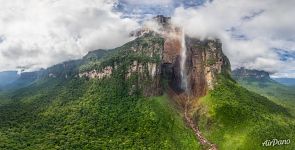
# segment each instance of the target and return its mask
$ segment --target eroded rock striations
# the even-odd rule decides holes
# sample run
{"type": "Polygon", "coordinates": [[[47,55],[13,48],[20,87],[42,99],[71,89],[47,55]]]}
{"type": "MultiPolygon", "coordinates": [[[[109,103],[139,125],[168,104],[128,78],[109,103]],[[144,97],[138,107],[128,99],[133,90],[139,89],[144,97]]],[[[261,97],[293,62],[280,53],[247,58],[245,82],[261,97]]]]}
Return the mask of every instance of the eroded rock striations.
{"type": "MultiPolygon", "coordinates": [[[[230,74],[230,63],[227,57],[223,54],[222,49],[222,43],[218,40],[201,40],[187,36],[185,36],[186,54],[185,69],[185,73],[187,77],[188,89],[189,94],[195,97],[200,97],[205,95],[208,90],[212,90],[216,84],[218,74],[230,74]]],[[[164,29],[163,36],[165,40],[164,45],[162,61],[162,72],[163,76],[167,78],[169,82],[169,86],[175,91],[180,93],[184,91],[181,87],[181,72],[180,68],[181,54],[182,30],[178,27],[164,23],[163,27],[164,29]]],[[[169,22],[169,18],[163,19],[157,19],[164,16],[158,16],[156,20],[165,20],[165,22],[169,22]]]]}

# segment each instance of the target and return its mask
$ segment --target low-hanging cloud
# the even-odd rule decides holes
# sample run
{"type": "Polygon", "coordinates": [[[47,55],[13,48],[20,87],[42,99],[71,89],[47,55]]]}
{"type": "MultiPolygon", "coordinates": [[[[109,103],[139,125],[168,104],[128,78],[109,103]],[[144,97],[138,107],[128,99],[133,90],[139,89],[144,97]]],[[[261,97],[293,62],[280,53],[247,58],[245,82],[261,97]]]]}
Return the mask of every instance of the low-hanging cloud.
{"type": "MultiPolygon", "coordinates": [[[[288,1],[270,0],[266,1],[248,0],[213,0],[215,1],[205,3],[204,5],[198,8],[186,8],[180,7],[176,9],[172,18],[173,23],[184,27],[185,30],[188,35],[202,39],[207,38],[220,38],[223,43],[223,47],[225,52],[231,61],[233,68],[242,67],[265,70],[272,72],[288,72],[291,70],[295,70],[295,59],[282,60],[279,51],[283,50],[289,53],[294,53],[295,49],[295,21],[290,15],[295,13],[294,5],[295,7],[295,1],[288,1]]],[[[295,77],[290,73],[290,77],[295,77]]]]}
{"type": "Polygon", "coordinates": [[[77,1],[67,0],[6,0],[0,0],[0,70],[11,70],[21,66],[30,66],[30,70],[38,69],[42,67],[47,67],[60,62],[67,60],[79,58],[90,50],[114,48],[130,40],[129,33],[138,27],[138,23],[128,18],[121,18],[121,13],[112,11],[114,0],[81,0],[77,1]]]}

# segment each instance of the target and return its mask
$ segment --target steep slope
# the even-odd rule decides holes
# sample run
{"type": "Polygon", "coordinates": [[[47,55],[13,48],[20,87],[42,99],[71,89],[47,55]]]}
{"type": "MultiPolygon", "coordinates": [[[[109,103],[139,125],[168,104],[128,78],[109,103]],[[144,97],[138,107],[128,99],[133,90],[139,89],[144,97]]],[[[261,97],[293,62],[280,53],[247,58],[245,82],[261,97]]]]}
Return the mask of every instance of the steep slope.
{"type": "Polygon", "coordinates": [[[269,143],[263,146],[266,140],[272,141],[273,139],[282,140],[290,140],[294,139],[294,131],[295,127],[294,116],[291,115],[287,109],[267,99],[267,98],[249,91],[240,86],[234,82],[223,78],[221,78],[217,87],[206,96],[202,98],[198,103],[198,107],[194,116],[195,120],[199,123],[201,130],[208,139],[216,143],[220,149],[243,149],[247,150],[254,149],[294,149],[295,146],[292,142],[287,145],[284,144],[280,145],[277,144],[273,146],[269,143]]]}
{"type": "MultiPolygon", "coordinates": [[[[150,59],[144,56],[151,54],[140,51],[134,51],[134,53],[125,53],[131,50],[133,46],[138,46],[155,54],[156,50],[160,50],[163,41],[164,40],[155,34],[151,34],[139,38],[113,51],[113,53],[99,59],[91,60],[91,62],[95,61],[101,65],[96,68],[91,68],[99,71],[106,67],[110,66],[114,67],[111,74],[102,78],[96,78],[88,79],[92,76],[85,76],[80,78],[77,76],[69,76],[68,78],[53,76],[38,80],[28,87],[16,91],[10,95],[12,103],[1,106],[0,113],[0,148],[3,149],[139,149],[143,148],[158,149],[199,149],[199,145],[195,139],[193,132],[186,127],[182,119],[180,114],[169,101],[166,95],[162,96],[143,97],[145,90],[141,86],[149,83],[148,78],[144,80],[138,80],[145,76],[149,76],[153,74],[146,74],[143,70],[149,71],[146,65],[150,63],[157,63],[157,59],[150,59]],[[149,44],[144,48],[144,43],[149,44]],[[141,69],[139,64],[142,64],[143,68],[141,69]],[[138,63],[133,63],[136,59],[138,63]]],[[[157,83],[156,78],[149,80],[153,83],[157,83]]]]}
{"type": "Polygon", "coordinates": [[[76,77],[78,76],[79,69],[81,65],[89,64],[91,60],[94,60],[99,59],[112,52],[112,50],[104,50],[101,49],[93,51],[90,52],[81,59],[68,61],[58,64],[57,64],[46,69],[42,69],[37,71],[29,72],[22,72],[19,76],[16,71],[6,72],[0,72],[0,88],[1,90],[1,86],[3,91],[7,92],[16,90],[22,88],[26,87],[34,83],[35,81],[40,80],[47,78],[62,78],[64,79],[76,77]],[[4,80],[6,81],[1,81],[4,80]]]}
{"type": "Polygon", "coordinates": [[[295,89],[291,87],[280,84],[274,80],[270,78],[269,73],[265,72],[266,71],[251,70],[243,68],[241,68],[233,71],[233,76],[237,81],[240,84],[249,90],[258,93],[283,106],[287,108],[295,115],[295,89]]]}

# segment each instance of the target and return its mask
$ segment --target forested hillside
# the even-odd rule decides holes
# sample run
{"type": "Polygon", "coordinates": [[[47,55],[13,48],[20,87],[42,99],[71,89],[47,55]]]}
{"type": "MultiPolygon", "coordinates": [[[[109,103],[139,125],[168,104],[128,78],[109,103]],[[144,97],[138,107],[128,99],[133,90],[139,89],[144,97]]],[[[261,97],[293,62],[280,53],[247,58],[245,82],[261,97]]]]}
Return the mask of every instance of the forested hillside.
{"type": "MultiPolygon", "coordinates": [[[[240,75],[236,75],[236,69],[235,71],[234,69],[233,74],[238,83],[249,90],[255,92],[264,96],[268,98],[274,102],[287,108],[294,116],[295,114],[295,88],[290,86],[288,86],[281,84],[270,78],[269,74],[265,71],[261,71],[261,73],[268,74],[265,78],[262,79],[254,77],[257,76],[262,76],[259,73],[254,76],[245,77],[240,75]]],[[[251,72],[249,71],[255,72],[255,71],[247,69],[244,69],[245,72],[251,72]]]]}
{"type": "Polygon", "coordinates": [[[291,111],[277,103],[267,99],[267,98],[253,92],[251,92],[234,82],[223,78],[219,80],[219,84],[217,88],[209,93],[208,95],[200,99],[196,112],[194,113],[195,119],[200,125],[201,129],[210,140],[215,142],[220,148],[225,150],[230,149],[239,149],[243,150],[260,149],[282,149],[280,150],[290,149],[290,150],[295,148],[294,144],[267,147],[262,145],[266,140],[271,140],[276,139],[281,140],[294,139],[295,124],[294,117],[291,111]]]}
{"type": "Polygon", "coordinates": [[[54,79],[39,82],[23,90],[16,91],[11,98],[12,102],[6,105],[0,106],[0,148],[3,149],[128,149],[132,148],[139,149],[143,147],[149,147],[153,149],[197,149],[198,144],[190,130],[183,123],[180,115],[169,102],[166,96],[146,98],[136,95],[129,95],[125,86],[126,83],[115,78],[102,80],[94,80],[88,81],[84,79],[76,79],[63,81],[54,79]]]}
{"type": "MultiPolygon", "coordinates": [[[[81,78],[73,76],[66,78],[51,77],[38,80],[28,87],[17,90],[9,96],[11,102],[1,106],[0,113],[0,148],[3,149],[140,149],[144,147],[154,149],[198,149],[199,145],[190,129],[185,126],[180,113],[165,95],[156,97],[143,97],[141,90],[133,89],[133,86],[137,81],[138,76],[136,72],[126,80],[124,72],[127,70],[127,65],[132,64],[133,60],[152,61],[142,55],[138,56],[125,52],[130,46],[139,42],[146,41],[144,37],[115,50],[113,54],[103,58],[91,58],[90,62],[99,62],[103,65],[108,65],[112,64],[112,60],[118,61],[117,68],[110,77],[106,77],[102,79],[90,79],[83,77],[81,78]]],[[[150,40],[156,40],[157,43],[157,37],[150,40]]]]}
{"type": "Polygon", "coordinates": [[[294,115],[289,108],[256,93],[247,90],[232,79],[229,73],[230,63],[222,52],[220,43],[216,40],[199,41],[187,38],[188,55],[186,63],[189,82],[186,90],[179,89],[181,74],[184,69],[180,69],[179,52],[172,53],[166,51],[178,46],[174,43],[153,32],[149,32],[122,46],[111,50],[99,50],[91,52],[80,60],[66,62],[37,72],[37,77],[24,87],[13,89],[0,95],[0,149],[129,149],[207,149],[211,148],[223,150],[234,149],[248,150],[257,149],[295,149],[294,143],[272,147],[262,147],[263,142],[274,138],[282,140],[293,139],[295,130],[294,115]],[[217,146],[206,145],[199,139],[204,138],[217,146]],[[203,135],[198,137],[197,133],[203,135]]]}

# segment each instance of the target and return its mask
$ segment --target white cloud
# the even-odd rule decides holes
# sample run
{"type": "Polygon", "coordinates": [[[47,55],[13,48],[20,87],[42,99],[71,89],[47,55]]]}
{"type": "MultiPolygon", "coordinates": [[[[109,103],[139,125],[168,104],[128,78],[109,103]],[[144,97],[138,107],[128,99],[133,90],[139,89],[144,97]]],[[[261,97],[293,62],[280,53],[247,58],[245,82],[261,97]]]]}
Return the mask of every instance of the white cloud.
{"type": "Polygon", "coordinates": [[[193,8],[186,9],[181,7],[176,9],[173,18],[173,22],[178,25],[184,26],[185,30],[190,36],[202,38],[215,37],[222,39],[224,51],[231,61],[233,68],[244,66],[249,68],[266,70],[272,72],[286,72],[286,70],[294,70],[294,60],[286,61],[281,61],[279,56],[273,48],[282,49],[291,52],[295,52],[295,20],[291,18],[295,11],[294,7],[295,5],[295,1],[288,1],[270,0],[266,1],[248,0],[215,0],[211,3],[207,3],[203,6],[197,9],[193,8]]]}
{"type": "Polygon", "coordinates": [[[272,78],[295,78],[295,70],[292,71],[285,72],[281,72],[277,73],[271,75],[272,78]]]}
{"type": "Polygon", "coordinates": [[[125,2],[129,4],[136,5],[167,5],[172,3],[174,1],[170,0],[122,0],[120,1],[125,2]]]}
{"type": "MultiPolygon", "coordinates": [[[[45,67],[67,60],[80,57],[91,50],[102,48],[111,48],[116,47],[130,40],[128,36],[129,32],[137,28],[138,24],[133,20],[126,18],[122,20],[120,12],[112,12],[114,2],[118,2],[118,0],[35,0],[0,0],[0,70],[14,69],[18,66],[30,66],[34,69],[45,67]]],[[[279,55],[273,48],[282,49],[287,52],[294,53],[295,49],[295,21],[292,17],[295,12],[295,1],[288,1],[270,0],[266,1],[248,0],[214,0],[213,2],[209,2],[198,8],[176,8],[173,18],[173,23],[184,26],[186,32],[191,36],[202,38],[217,37],[222,40],[224,51],[231,61],[233,68],[242,66],[255,69],[261,69],[273,72],[279,72],[291,74],[289,70],[295,70],[295,59],[289,59],[285,61],[281,61],[279,55]],[[239,35],[244,35],[238,39],[239,35]]],[[[131,4],[149,7],[153,5],[159,5],[166,9],[165,5],[171,5],[175,3],[175,0],[119,0],[131,4]]]]}
{"type": "Polygon", "coordinates": [[[34,69],[45,67],[67,60],[81,57],[86,53],[91,50],[102,48],[102,49],[113,48],[121,45],[130,40],[129,35],[130,31],[134,30],[138,25],[135,21],[128,19],[124,19],[120,18],[120,13],[112,11],[113,7],[113,0],[81,0],[77,1],[67,0],[8,0],[0,0],[0,60],[0,70],[14,69],[18,66],[28,66],[34,69]]]}

